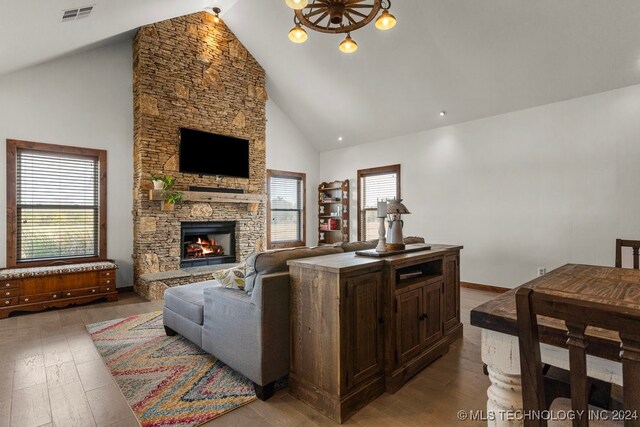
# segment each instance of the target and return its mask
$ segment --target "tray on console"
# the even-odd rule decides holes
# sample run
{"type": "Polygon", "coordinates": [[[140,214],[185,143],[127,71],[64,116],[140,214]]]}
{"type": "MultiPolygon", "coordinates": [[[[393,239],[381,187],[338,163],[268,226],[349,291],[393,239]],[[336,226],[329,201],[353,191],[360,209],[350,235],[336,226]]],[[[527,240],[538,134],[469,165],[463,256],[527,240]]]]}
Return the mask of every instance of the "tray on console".
{"type": "Polygon", "coordinates": [[[356,255],[362,256],[375,257],[384,257],[414,252],[422,251],[431,249],[431,245],[425,244],[410,244],[403,250],[398,250],[382,252],[378,252],[374,249],[359,251],[355,251],[356,255]]]}

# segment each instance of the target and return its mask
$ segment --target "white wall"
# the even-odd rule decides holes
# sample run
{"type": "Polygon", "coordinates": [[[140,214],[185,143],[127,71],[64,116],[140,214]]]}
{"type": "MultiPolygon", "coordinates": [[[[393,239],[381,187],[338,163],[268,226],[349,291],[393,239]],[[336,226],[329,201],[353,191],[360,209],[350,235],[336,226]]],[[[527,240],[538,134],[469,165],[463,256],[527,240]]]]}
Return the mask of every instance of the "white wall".
{"type": "MultiPolygon", "coordinates": [[[[133,282],[131,257],[133,242],[132,201],[133,175],[132,52],[130,39],[111,45],[66,57],[0,77],[0,177],[6,177],[6,139],[13,139],[103,149],[108,151],[108,257],[113,258],[119,266],[118,286],[131,286],[133,282]]],[[[6,241],[6,215],[0,215],[0,241],[6,241]]],[[[0,211],[4,212],[6,207],[6,185],[0,185],[0,211]]],[[[0,267],[6,266],[6,245],[0,244],[0,267]]]]}
{"type": "MultiPolygon", "coordinates": [[[[568,262],[613,265],[615,237],[640,239],[640,85],[608,92],[373,143],[321,153],[320,179],[324,181],[349,178],[353,180],[352,213],[356,207],[356,169],[400,163],[402,167],[402,195],[412,215],[405,217],[405,234],[423,235],[431,242],[462,244],[462,280],[500,286],[513,287],[535,277],[539,265],[549,270],[568,262]]],[[[355,240],[356,223],[353,217],[352,228],[355,240]]]]}
{"type": "Polygon", "coordinates": [[[306,237],[308,246],[316,245],[318,240],[317,195],[320,156],[316,149],[310,144],[298,129],[274,102],[270,100],[267,103],[267,155],[266,164],[268,169],[281,170],[293,172],[306,173],[306,237]]]}

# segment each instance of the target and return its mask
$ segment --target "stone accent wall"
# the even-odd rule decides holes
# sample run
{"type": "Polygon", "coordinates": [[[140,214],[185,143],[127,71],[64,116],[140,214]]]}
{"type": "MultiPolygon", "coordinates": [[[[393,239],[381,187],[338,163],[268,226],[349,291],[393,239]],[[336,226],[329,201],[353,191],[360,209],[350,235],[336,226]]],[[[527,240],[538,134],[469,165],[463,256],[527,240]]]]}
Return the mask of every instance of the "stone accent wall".
{"type": "MultiPolygon", "coordinates": [[[[266,228],[266,207],[262,203],[256,212],[249,212],[246,204],[224,203],[196,203],[186,202],[170,212],[161,211],[160,201],[149,201],[150,173],[170,175],[176,178],[176,190],[186,190],[191,186],[243,189],[246,193],[266,194],[266,159],[265,150],[266,106],[265,75],[264,70],[223,23],[214,24],[211,15],[203,12],[142,27],[135,36],[133,44],[134,140],[134,184],[133,195],[135,288],[140,285],[140,275],[180,269],[180,221],[237,221],[236,237],[237,241],[236,253],[240,260],[263,245],[266,228]],[[181,126],[250,140],[250,179],[204,177],[178,173],[178,139],[181,126]]],[[[223,152],[210,162],[225,162],[223,152]]]]}

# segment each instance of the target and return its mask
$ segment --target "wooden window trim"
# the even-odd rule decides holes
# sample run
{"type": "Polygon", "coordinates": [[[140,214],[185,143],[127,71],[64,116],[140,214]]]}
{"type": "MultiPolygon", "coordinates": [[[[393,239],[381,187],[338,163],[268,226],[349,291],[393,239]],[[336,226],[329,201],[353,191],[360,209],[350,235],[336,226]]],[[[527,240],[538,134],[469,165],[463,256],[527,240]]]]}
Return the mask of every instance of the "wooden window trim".
{"type": "Polygon", "coordinates": [[[358,170],[357,175],[357,233],[359,241],[364,241],[366,237],[362,225],[364,222],[362,216],[365,211],[361,209],[362,201],[362,177],[375,175],[379,175],[391,173],[396,173],[397,178],[396,181],[396,189],[397,197],[401,198],[401,164],[394,164],[396,165],[391,165],[371,168],[358,170]]]}
{"type": "Polygon", "coordinates": [[[7,182],[7,263],[7,268],[48,266],[71,264],[81,262],[93,262],[107,259],[107,152],[103,150],[59,145],[9,139],[6,142],[7,182]],[[86,156],[97,158],[99,163],[99,204],[98,257],[87,257],[56,259],[41,261],[31,261],[17,262],[17,255],[17,159],[17,153],[19,149],[31,150],[45,152],[86,156]]]}
{"type": "Polygon", "coordinates": [[[307,211],[306,192],[306,174],[302,173],[268,169],[267,172],[267,249],[275,249],[299,247],[306,246],[306,215],[307,211]],[[282,243],[271,243],[271,223],[270,219],[271,215],[271,177],[300,178],[302,182],[302,197],[303,203],[301,232],[302,240],[298,241],[282,243]]]}

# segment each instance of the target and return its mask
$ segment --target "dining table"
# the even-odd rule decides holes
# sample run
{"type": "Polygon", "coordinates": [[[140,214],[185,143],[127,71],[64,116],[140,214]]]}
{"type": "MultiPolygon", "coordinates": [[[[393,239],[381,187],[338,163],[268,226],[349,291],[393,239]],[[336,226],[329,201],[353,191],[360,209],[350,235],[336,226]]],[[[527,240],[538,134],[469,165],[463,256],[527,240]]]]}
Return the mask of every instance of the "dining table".
{"type": "MultiPolygon", "coordinates": [[[[483,418],[489,426],[523,426],[521,382],[515,294],[518,288],[514,288],[473,309],[470,315],[471,324],[481,328],[481,355],[491,383],[487,391],[487,408],[483,418]]],[[[580,264],[567,264],[522,285],[544,293],[581,300],[640,309],[640,270],[580,264]]],[[[620,356],[620,341],[617,332],[591,327],[587,328],[587,376],[622,386],[622,368],[620,356]]],[[[542,317],[539,321],[542,363],[569,370],[566,329],[563,321],[542,317]]]]}

